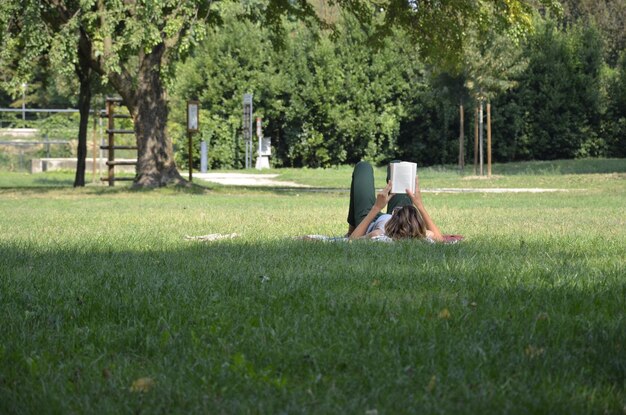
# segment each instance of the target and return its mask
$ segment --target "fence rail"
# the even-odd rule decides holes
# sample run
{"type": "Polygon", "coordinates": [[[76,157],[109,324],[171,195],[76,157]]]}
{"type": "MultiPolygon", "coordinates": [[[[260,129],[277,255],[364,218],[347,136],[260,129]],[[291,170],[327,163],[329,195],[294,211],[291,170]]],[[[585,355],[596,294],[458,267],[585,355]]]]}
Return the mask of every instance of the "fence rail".
{"type": "MultiPolygon", "coordinates": [[[[5,112],[28,113],[77,113],[80,111],[77,109],[37,109],[5,108],[0,108],[0,112],[5,112]]],[[[91,109],[90,112],[94,112],[99,111],[91,109]]]]}
{"type": "Polygon", "coordinates": [[[19,140],[15,141],[4,141],[0,140],[0,145],[4,145],[25,146],[35,145],[58,144],[69,144],[70,142],[71,141],[61,140],[55,140],[33,141],[23,141],[19,140]]]}

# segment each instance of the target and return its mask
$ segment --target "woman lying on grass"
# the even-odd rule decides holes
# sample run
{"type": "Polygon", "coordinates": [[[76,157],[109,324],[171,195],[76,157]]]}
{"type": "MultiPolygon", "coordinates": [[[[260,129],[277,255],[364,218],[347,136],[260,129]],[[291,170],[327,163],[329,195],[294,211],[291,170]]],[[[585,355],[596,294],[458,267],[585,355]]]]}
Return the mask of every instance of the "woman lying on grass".
{"type": "Polygon", "coordinates": [[[350,191],[350,201],[348,217],[349,228],[346,236],[350,239],[367,238],[390,238],[394,240],[411,238],[442,242],[449,240],[440,231],[433,221],[423,205],[418,178],[416,177],[415,194],[407,189],[405,194],[391,194],[391,184],[388,173],[387,186],[375,197],[374,177],[372,166],[366,162],[360,162],[354,167],[350,191]],[[380,213],[387,205],[387,214],[380,213]]]}

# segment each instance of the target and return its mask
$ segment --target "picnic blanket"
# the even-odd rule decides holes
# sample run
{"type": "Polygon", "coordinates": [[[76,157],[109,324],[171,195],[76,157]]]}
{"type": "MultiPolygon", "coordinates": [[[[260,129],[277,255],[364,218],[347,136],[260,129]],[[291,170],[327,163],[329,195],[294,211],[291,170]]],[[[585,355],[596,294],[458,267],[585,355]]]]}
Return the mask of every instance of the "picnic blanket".
{"type": "Polygon", "coordinates": [[[185,235],[184,240],[196,241],[211,242],[224,239],[232,239],[240,236],[236,233],[224,234],[216,233],[214,234],[210,234],[197,236],[193,236],[185,235]]]}
{"type": "MultiPolygon", "coordinates": [[[[346,237],[335,237],[323,235],[304,235],[306,236],[295,238],[298,239],[315,241],[330,242],[347,242],[351,240],[346,237]]],[[[444,239],[443,244],[454,244],[460,242],[465,238],[461,235],[453,234],[447,234],[443,235],[444,239]]],[[[384,242],[389,243],[394,242],[394,240],[384,235],[380,235],[367,240],[369,241],[380,242],[384,242]]],[[[425,238],[424,241],[431,243],[435,243],[437,242],[429,238],[425,238]]]]}
{"type": "MultiPolygon", "coordinates": [[[[190,241],[212,242],[225,239],[231,239],[239,237],[240,235],[236,233],[225,234],[215,233],[216,234],[211,234],[196,236],[185,235],[184,239],[190,241]]],[[[294,239],[311,241],[332,242],[348,242],[351,240],[346,237],[337,237],[313,234],[314,235],[307,235],[294,238],[294,239]]],[[[443,235],[444,239],[443,243],[448,244],[454,244],[460,242],[465,238],[461,235],[447,234],[448,235],[443,235]]],[[[369,239],[370,241],[379,242],[384,242],[389,243],[394,242],[394,240],[384,235],[382,235],[369,239]]],[[[430,243],[435,243],[433,239],[427,238],[423,240],[430,243]]]]}

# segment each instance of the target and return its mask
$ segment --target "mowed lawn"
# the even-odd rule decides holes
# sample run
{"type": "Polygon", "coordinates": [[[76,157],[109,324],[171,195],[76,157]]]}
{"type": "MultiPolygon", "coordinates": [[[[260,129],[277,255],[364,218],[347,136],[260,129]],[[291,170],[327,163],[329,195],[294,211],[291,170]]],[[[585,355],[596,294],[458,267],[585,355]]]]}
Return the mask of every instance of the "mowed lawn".
{"type": "MultiPolygon", "coordinates": [[[[626,413],[626,160],[507,164],[493,171],[499,176],[490,180],[462,176],[450,169],[424,169],[421,179],[422,188],[550,188],[564,191],[543,193],[425,193],[425,205],[445,233],[462,233],[467,240],[455,245],[432,245],[417,241],[387,244],[361,241],[352,243],[303,242],[293,238],[305,234],[342,235],[345,231],[350,167],[325,170],[277,170],[281,178],[317,186],[316,190],[239,188],[207,184],[189,189],[131,190],[126,186],[72,189],[69,173],[34,175],[0,172],[0,413],[318,413],[389,414],[412,413],[626,413]],[[213,242],[188,241],[185,237],[214,233],[238,233],[238,238],[213,242]]],[[[382,186],[384,171],[379,169],[376,176],[382,186]]]]}

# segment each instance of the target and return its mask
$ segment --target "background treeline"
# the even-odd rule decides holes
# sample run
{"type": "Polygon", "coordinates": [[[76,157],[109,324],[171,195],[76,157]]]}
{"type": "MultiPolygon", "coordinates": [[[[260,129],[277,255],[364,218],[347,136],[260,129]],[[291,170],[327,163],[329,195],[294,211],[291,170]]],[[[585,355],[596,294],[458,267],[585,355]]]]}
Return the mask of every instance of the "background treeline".
{"type": "MultiPolygon", "coordinates": [[[[321,0],[312,1],[321,17],[335,26],[334,31],[301,21],[286,19],[282,33],[248,18],[264,6],[264,0],[250,0],[243,2],[215,4],[223,22],[193,49],[192,55],[177,65],[175,75],[168,82],[171,117],[168,128],[175,145],[178,165],[186,169],[185,100],[193,98],[201,100],[201,132],[195,136],[195,167],[199,167],[199,140],[209,142],[209,168],[233,168],[244,167],[244,144],[242,140],[242,99],[245,92],[254,93],[254,116],[263,118],[264,134],[272,138],[274,166],[325,166],[353,163],[364,158],[380,164],[392,159],[409,159],[424,165],[457,163],[459,154],[460,104],[464,109],[465,160],[473,160],[475,108],[479,100],[492,103],[493,159],[499,162],[587,157],[626,157],[626,20],[626,1],[564,0],[562,16],[535,15],[533,32],[518,44],[500,35],[483,36],[468,31],[464,54],[453,71],[431,66],[419,57],[420,45],[398,29],[385,38],[376,38],[375,29],[321,0]]],[[[37,82],[28,86],[25,97],[27,107],[76,107],[77,81],[49,74],[43,66],[37,82]]],[[[21,107],[21,96],[0,91],[0,105],[21,107]]],[[[107,85],[94,85],[94,107],[101,107],[107,85]]],[[[20,114],[3,114],[3,126],[21,126],[20,114]]],[[[67,124],[65,114],[53,117],[45,116],[36,126],[42,129],[59,117],[67,124]]],[[[11,78],[11,73],[1,73],[2,79],[11,78]]]]}
{"type": "MultiPolygon", "coordinates": [[[[468,51],[458,71],[445,72],[427,65],[418,58],[418,48],[400,30],[374,44],[371,29],[337,10],[330,10],[330,20],[337,26],[334,31],[326,31],[297,22],[288,23],[279,47],[271,40],[276,34],[238,16],[254,5],[223,5],[224,26],[215,29],[190,59],[180,64],[172,91],[172,134],[179,147],[184,148],[184,101],[191,97],[200,99],[202,107],[202,125],[200,137],[209,143],[209,164],[211,168],[242,167],[244,144],[241,140],[242,97],[245,92],[254,92],[254,115],[263,118],[264,134],[272,138],[274,166],[329,166],[367,159],[380,163],[397,158],[415,160],[426,165],[457,162],[459,151],[459,104],[465,107],[466,160],[473,159],[474,109],[480,96],[492,103],[493,157],[499,162],[520,160],[589,157],[626,157],[626,57],[623,52],[625,33],[618,16],[626,17],[626,7],[620,1],[603,3],[605,8],[595,8],[581,0],[564,3],[564,15],[558,18],[536,15],[535,32],[519,45],[507,44],[515,53],[503,53],[494,41],[471,47],[475,39],[468,39],[468,51]],[[484,74],[509,87],[477,92],[484,74]]],[[[180,164],[185,165],[185,156],[180,152],[180,164]]]]}

